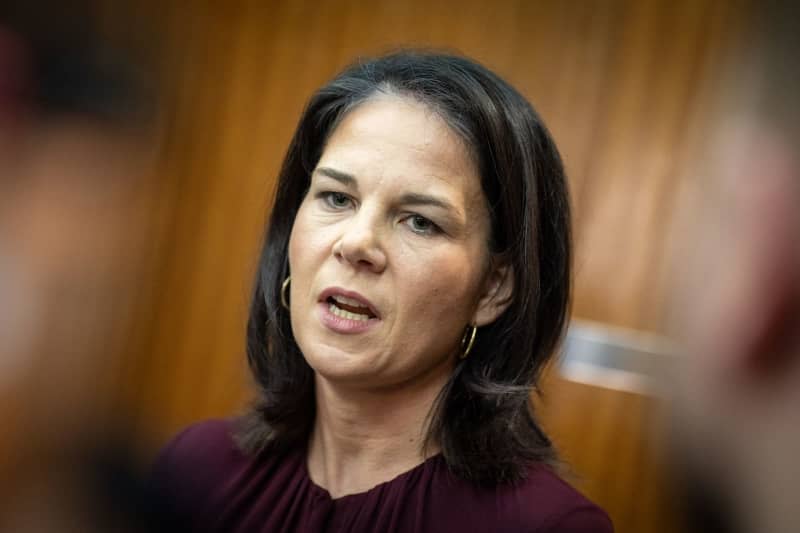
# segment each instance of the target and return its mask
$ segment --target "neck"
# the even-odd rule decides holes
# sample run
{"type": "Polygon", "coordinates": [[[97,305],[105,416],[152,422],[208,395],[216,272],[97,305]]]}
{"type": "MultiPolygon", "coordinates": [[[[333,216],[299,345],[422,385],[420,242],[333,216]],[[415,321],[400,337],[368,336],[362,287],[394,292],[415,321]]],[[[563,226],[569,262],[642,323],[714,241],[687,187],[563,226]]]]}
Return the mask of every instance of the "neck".
{"type": "Polygon", "coordinates": [[[326,489],[333,498],[366,491],[414,468],[440,451],[435,442],[422,449],[428,426],[428,416],[434,401],[449,376],[450,368],[422,383],[391,389],[373,390],[355,389],[338,385],[316,375],[316,393],[317,413],[309,444],[308,463],[309,474],[314,483],[326,489]]]}

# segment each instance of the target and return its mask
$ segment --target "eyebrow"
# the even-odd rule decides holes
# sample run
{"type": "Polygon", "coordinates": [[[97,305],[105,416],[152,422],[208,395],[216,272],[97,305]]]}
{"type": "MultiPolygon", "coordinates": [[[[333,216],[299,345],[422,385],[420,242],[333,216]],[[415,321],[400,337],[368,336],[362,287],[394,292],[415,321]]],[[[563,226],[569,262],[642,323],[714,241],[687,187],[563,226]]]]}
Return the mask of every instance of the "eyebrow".
{"type": "Polygon", "coordinates": [[[406,193],[400,198],[400,203],[404,205],[428,205],[438,207],[451,212],[454,214],[458,214],[459,212],[452,204],[440,198],[430,195],[415,193],[406,193]]]}
{"type": "Polygon", "coordinates": [[[317,167],[314,172],[319,173],[340,182],[344,185],[358,188],[357,187],[357,182],[354,176],[350,174],[343,172],[327,167],[317,167]]]}

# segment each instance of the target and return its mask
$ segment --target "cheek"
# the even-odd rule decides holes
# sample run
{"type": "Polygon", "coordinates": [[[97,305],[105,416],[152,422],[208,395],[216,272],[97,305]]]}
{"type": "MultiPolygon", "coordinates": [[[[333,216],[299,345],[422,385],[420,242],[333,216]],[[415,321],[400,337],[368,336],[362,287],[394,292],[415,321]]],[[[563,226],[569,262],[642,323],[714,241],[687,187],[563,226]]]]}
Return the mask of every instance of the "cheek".
{"type": "Polygon", "coordinates": [[[304,201],[297,213],[292,229],[290,237],[288,255],[289,267],[293,280],[300,275],[304,265],[308,263],[308,257],[314,248],[313,241],[317,236],[316,232],[310,226],[308,220],[307,205],[304,201]]]}
{"type": "Polygon", "coordinates": [[[333,228],[329,226],[318,224],[310,214],[307,206],[303,204],[297,214],[290,237],[288,253],[289,268],[292,278],[292,290],[310,290],[315,276],[326,259],[331,255],[332,245],[334,238],[333,228]]]}
{"type": "Polygon", "coordinates": [[[456,318],[460,320],[471,313],[471,308],[477,296],[480,273],[477,263],[473,262],[468,254],[462,251],[450,251],[446,253],[432,253],[420,258],[404,258],[406,263],[404,270],[407,274],[401,284],[407,288],[402,292],[408,296],[407,307],[413,318],[452,320],[456,318]]]}

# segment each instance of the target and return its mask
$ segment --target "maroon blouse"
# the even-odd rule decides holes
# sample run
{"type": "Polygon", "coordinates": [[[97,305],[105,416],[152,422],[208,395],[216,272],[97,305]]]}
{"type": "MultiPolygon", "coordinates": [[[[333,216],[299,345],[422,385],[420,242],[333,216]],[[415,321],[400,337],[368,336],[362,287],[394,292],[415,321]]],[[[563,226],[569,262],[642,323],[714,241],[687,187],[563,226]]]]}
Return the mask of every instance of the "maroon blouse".
{"type": "Polygon", "coordinates": [[[156,464],[153,481],[186,515],[194,531],[259,532],[523,532],[606,533],[614,530],[606,513],[544,466],[532,466],[525,482],[490,489],[478,487],[451,474],[440,454],[410,470],[365,492],[333,499],[326,490],[314,484],[307,472],[305,450],[295,450],[279,455],[247,456],[237,449],[231,437],[232,425],[229,421],[216,420],[199,423],[183,431],[165,448],[156,464]]]}

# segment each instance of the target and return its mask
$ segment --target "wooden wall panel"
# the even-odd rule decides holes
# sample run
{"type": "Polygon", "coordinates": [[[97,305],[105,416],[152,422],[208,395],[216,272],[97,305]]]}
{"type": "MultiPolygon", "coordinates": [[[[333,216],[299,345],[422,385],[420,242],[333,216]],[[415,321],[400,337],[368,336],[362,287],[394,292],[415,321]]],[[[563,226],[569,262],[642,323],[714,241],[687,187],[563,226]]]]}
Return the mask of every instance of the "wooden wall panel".
{"type": "MultiPolygon", "coordinates": [[[[422,46],[459,51],[486,63],[520,89],[543,115],[564,155],[574,197],[576,252],[575,316],[637,329],[658,330],[667,260],[665,245],[694,143],[703,136],[721,58],[733,48],[745,13],[745,4],[708,0],[631,0],[571,2],[511,0],[312,1],[308,0],[201,2],[170,1],[130,3],[130,19],[120,19],[118,9],[107,10],[108,27],[135,40],[135,21],[155,21],[152,53],[159,64],[164,132],[157,197],[153,201],[154,230],[148,257],[152,259],[149,284],[143,285],[130,360],[120,401],[149,447],[154,448],[183,425],[200,418],[226,415],[239,408],[250,393],[244,358],[244,327],[255,261],[278,167],[303,105],[314,89],[357,56],[379,53],[401,46],[422,46]]],[[[608,506],[620,524],[618,531],[645,531],[654,513],[632,510],[629,499],[641,495],[642,477],[655,468],[644,430],[652,409],[645,400],[631,396],[603,397],[603,392],[564,386],[545,413],[557,440],[569,443],[568,457],[578,458],[588,491],[608,506]],[[632,458],[625,471],[616,472],[601,458],[617,442],[628,447],[616,452],[632,458]],[[611,404],[588,415],[585,408],[560,408],[588,394],[585,405],[611,404]]]]}
{"type": "Polygon", "coordinates": [[[537,403],[544,426],[555,442],[565,466],[564,475],[569,481],[606,510],[612,518],[617,532],[673,533],[681,530],[669,464],[666,459],[665,416],[665,404],[656,398],[636,393],[614,390],[568,381],[552,373],[545,381],[543,398],[537,403]]]}

